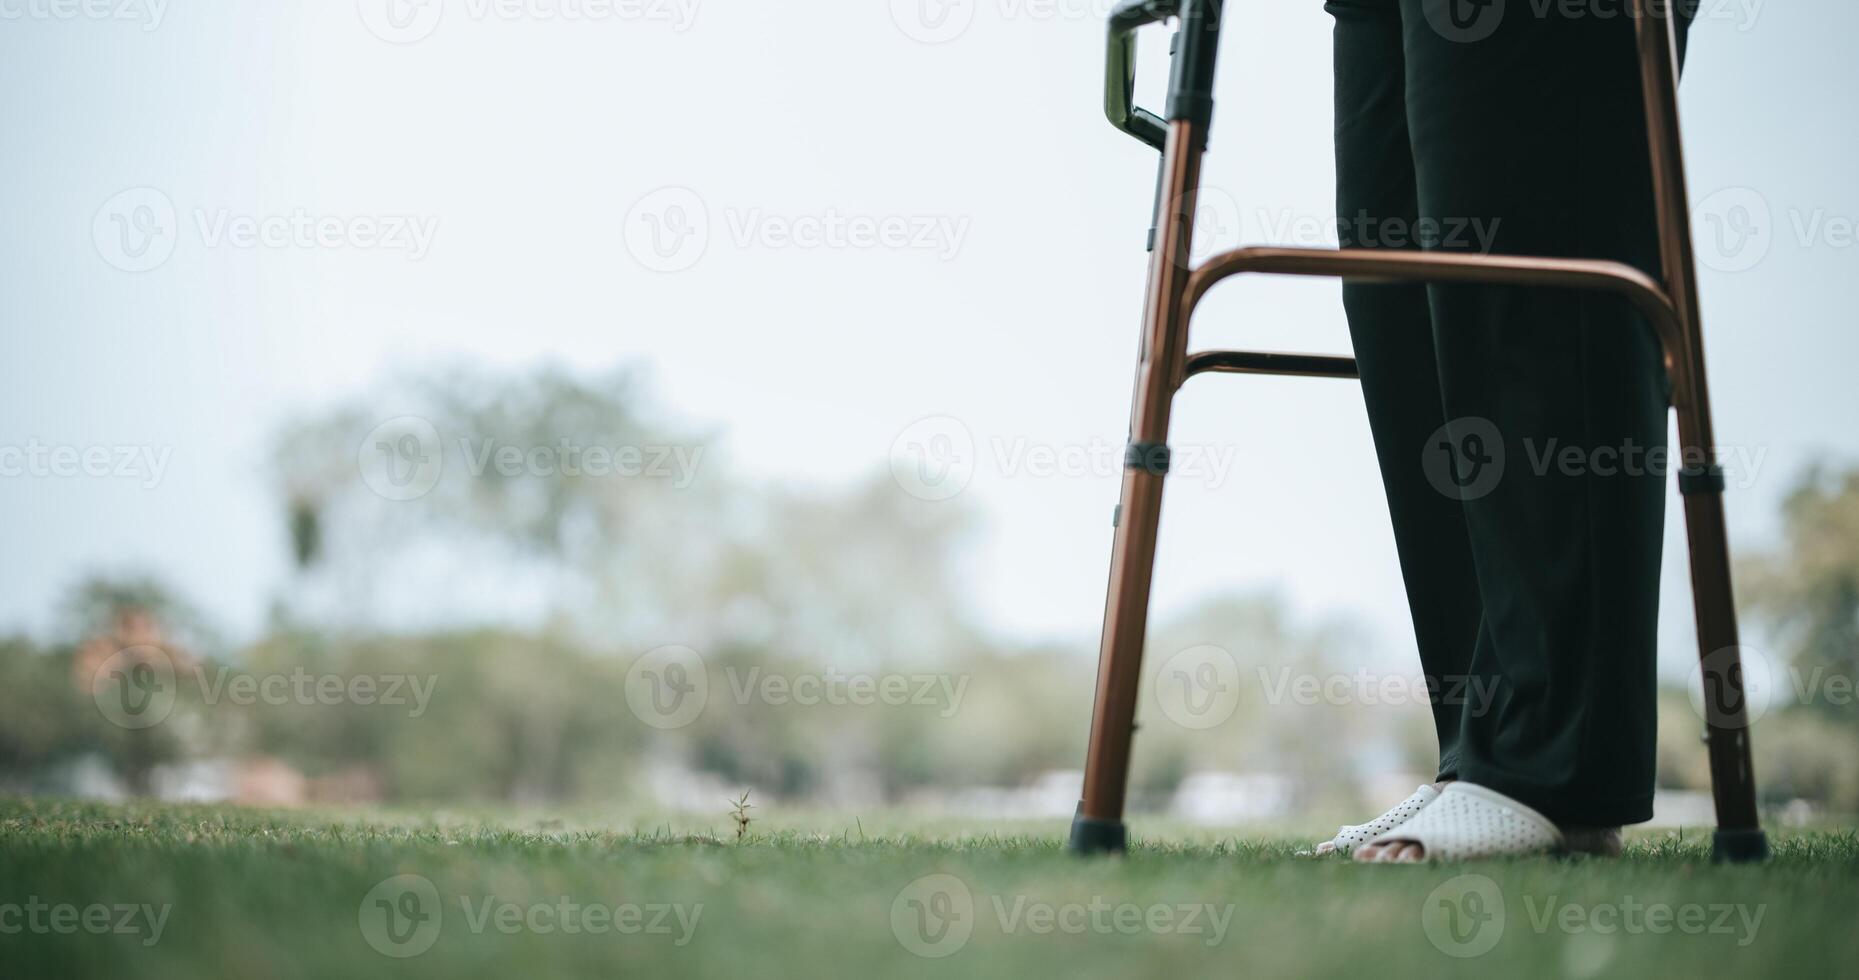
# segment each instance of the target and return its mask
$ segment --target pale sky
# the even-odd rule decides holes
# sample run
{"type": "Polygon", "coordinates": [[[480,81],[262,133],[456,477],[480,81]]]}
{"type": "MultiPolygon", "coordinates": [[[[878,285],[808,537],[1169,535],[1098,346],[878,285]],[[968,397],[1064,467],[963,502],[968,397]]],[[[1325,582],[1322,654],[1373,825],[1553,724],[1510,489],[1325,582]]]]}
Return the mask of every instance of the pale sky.
{"type": "MultiPolygon", "coordinates": [[[[959,496],[987,521],[967,565],[974,604],[1002,636],[1092,643],[1100,615],[1117,466],[1074,464],[1116,453],[1127,419],[1154,157],[1101,118],[1103,4],[990,0],[770,3],[741,0],[471,0],[136,4],[99,19],[64,0],[0,0],[0,181],[8,223],[0,242],[0,447],[126,448],[147,454],[131,475],[0,474],[6,564],[0,572],[0,628],[46,629],[52,602],[90,569],[147,567],[172,581],[235,637],[250,636],[288,568],[279,506],[263,474],[263,451],[281,421],[364,388],[398,368],[462,359],[517,368],[552,360],[592,374],[623,362],[650,365],[670,409],[725,434],[716,450],[748,477],[830,487],[887,470],[894,446],[958,420],[976,447],[974,477],[959,496]],[[1037,447],[1058,451],[1063,472],[1036,471],[1037,447]]],[[[1834,0],[1706,4],[1683,94],[1702,255],[1702,288],[1720,439],[1754,465],[1730,498],[1737,543],[1767,544],[1778,500],[1808,461],[1857,459],[1854,308],[1859,305],[1859,131],[1853,124],[1859,8],[1834,0]]],[[[1171,479],[1155,597],[1161,615],[1224,589],[1275,589],[1305,617],[1353,616],[1379,637],[1377,655],[1401,657],[1413,646],[1358,392],[1343,382],[1208,377],[1180,397],[1173,440],[1231,468],[1171,479]]],[[[1328,17],[1312,2],[1231,4],[1207,181],[1218,242],[1324,244],[1332,214],[1328,17]]],[[[1337,286],[1323,281],[1255,280],[1219,288],[1197,318],[1196,345],[1346,351],[1337,286]]],[[[1691,637],[1680,528],[1668,536],[1665,663],[1682,666],[1691,637]]],[[[1158,104],[1165,35],[1145,36],[1145,102],[1158,104]]]]}

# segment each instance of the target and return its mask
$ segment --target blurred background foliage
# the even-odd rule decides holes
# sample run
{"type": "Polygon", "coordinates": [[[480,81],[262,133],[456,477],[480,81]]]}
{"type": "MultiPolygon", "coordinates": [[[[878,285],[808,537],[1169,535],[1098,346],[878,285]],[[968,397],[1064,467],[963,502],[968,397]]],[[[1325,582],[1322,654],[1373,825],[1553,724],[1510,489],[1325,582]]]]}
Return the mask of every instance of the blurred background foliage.
{"type": "MultiPolygon", "coordinates": [[[[1095,650],[1082,646],[1019,646],[983,634],[960,601],[961,556],[976,524],[958,503],[915,500],[881,473],[859,486],[813,490],[735,480],[709,446],[714,436],[658,417],[645,381],[627,371],[588,380],[547,369],[519,376],[455,370],[417,376],[293,424],[278,434],[271,466],[294,569],[276,597],[263,636],[232,645],[155,577],[108,573],[74,585],[56,638],[0,638],[0,790],[105,797],[140,794],[275,803],[632,802],[722,809],[726,790],[753,789],[758,799],[850,807],[899,805],[1046,816],[1074,796],[1094,678],[1095,650]],[[896,706],[779,704],[732,694],[745,677],[827,672],[929,674],[963,686],[961,701],[896,706]],[[702,651],[712,692],[708,708],[688,727],[662,732],[631,714],[622,691],[637,657],[670,643],[702,651]],[[432,683],[423,711],[372,703],[238,703],[211,696],[216,677],[291,675],[412,678],[432,683]],[[165,650],[181,674],[173,710],[160,725],[132,731],[110,723],[92,697],[99,663],[129,646],[165,650]],[[388,500],[361,478],[357,461],[386,419],[423,419],[442,435],[442,472],[430,492],[413,500],[388,500]],[[627,477],[496,472],[471,463],[487,447],[656,447],[683,453],[670,475],[627,477]]],[[[1240,707],[1206,732],[1174,726],[1145,698],[1133,801],[1143,809],[1179,808],[1183,788],[1214,774],[1215,800],[1272,795],[1272,808],[1237,806],[1241,815],[1364,808],[1430,774],[1431,726],[1419,705],[1266,704],[1272,676],[1357,674],[1365,644],[1349,623],[1297,623],[1271,595],[1220,597],[1152,630],[1151,677],[1169,652],[1213,643],[1239,664],[1240,707]]],[[[1790,676],[1855,677],[1859,666],[1859,471],[1813,471],[1786,502],[1781,540],[1744,560],[1740,584],[1750,622],[1766,639],[1780,683],[1755,740],[1767,802],[1838,814],[1859,813],[1859,714],[1850,698],[1794,698],[1790,676]]],[[[1694,795],[1709,785],[1696,716],[1674,686],[1661,707],[1661,786],[1694,795]]]]}

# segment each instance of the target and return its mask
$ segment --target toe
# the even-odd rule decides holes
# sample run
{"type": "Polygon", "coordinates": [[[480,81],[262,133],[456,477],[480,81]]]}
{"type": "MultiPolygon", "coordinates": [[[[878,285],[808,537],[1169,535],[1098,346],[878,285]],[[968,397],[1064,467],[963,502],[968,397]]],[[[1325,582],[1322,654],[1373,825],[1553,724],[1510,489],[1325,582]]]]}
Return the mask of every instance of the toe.
{"type": "Polygon", "coordinates": [[[1389,841],[1380,843],[1369,844],[1357,849],[1354,853],[1355,860],[1367,863],[1422,863],[1425,859],[1423,847],[1416,842],[1406,841],[1389,841]]]}

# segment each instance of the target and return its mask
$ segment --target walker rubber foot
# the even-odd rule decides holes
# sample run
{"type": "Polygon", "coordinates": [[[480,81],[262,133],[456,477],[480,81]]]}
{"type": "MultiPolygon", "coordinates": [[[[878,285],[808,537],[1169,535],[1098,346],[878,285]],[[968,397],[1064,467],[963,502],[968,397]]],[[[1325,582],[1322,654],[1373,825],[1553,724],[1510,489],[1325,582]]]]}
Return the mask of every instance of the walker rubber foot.
{"type": "Polygon", "coordinates": [[[1079,815],[1074,818],[1067,850],[1080,855],[1119,854],[1127,851],[1127,831],[1125,825],[1120,822],[1098,820],[1079,815]]]}
{"type": "Polygon", "coordinates": [[[1760,828],[1752,829],[1728,830],[1720,829],[1714,832],[1712,859],[1714,863],[1754,863],[1766,860],[1770,856],[1765,834],[1760,828]]]}

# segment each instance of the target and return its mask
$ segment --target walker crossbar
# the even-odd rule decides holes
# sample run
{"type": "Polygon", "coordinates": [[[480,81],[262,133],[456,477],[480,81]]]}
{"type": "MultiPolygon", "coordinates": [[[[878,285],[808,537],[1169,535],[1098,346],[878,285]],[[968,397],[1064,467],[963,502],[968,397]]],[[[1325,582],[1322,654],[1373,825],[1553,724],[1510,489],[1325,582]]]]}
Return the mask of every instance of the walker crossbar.
{"type": "Polygon", "coordinates": [[[1644,315],[1660,341],[1686,469],[1680,474],[1705,693],[1706,732],[1717,821],[1713,857],[1725,861],[1761,861],[1768,851],[1759,825],[1722,503],[1723,482],[1715,464],[1677,111],[1676,32],[1660,0],[1633,0],[1661,258],[1660,279],[1619,262],[1422,251],[1248,247],[1220,253],[1196,268],[1189,259],[1201,162],[1212,115],[1212,87],[1223,0],[1126,0],[1110,14],[1105,113],[1114,126],[1162,152],[1130,436],[1116,526],[1083,793],[1070,838],[1071,849],[1084,853],[1124,850],[1128,841],[1123,816],[1164,477],[1168,467],[1168,423],[1174,395],[1187,378],[1207,372],[1357,378],[1356,361],[1348,356],[1252,351],[1186,351],[1193,310],[1218,281],[1246,273],[1333,277],[1358,281],[1480,283],[1592,290],[1622,296],[1644,315]],[[1159,116],[1134,106],[1134,33],[1141,27],[1178,17],[1166,114],[1159,116]]]}

